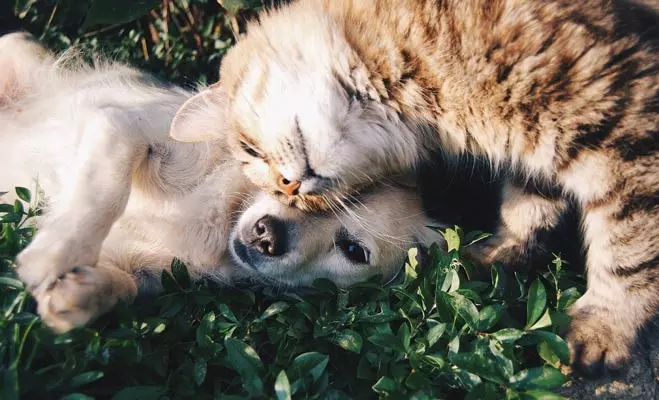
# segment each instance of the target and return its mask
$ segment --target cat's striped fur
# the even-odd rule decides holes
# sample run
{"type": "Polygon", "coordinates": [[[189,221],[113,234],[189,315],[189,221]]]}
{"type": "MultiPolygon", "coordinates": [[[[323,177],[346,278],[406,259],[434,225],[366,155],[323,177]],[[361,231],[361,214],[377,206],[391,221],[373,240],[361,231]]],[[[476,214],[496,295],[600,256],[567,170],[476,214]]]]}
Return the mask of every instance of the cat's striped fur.
{"type": "MultiPolygon", "coordinates": [[[[232,108],[235,157],[244,162],[246,174],[259,185],[303,209],[339,201],[365,183],[414,166],[432,147],[453,155],[468,152],[483,155],[494,165],[559,188],[558,196],[543,198],[510,184],[501,214],[504,225],[479,256],[488,262],[521,249],[535,230],[550,227],[564,208],[565,197],[574,197],[584,213],[583,228],[587,250],[589,290],[572,308],[573,321],[568,336],[575,365],[590,373],[624,365],[641,328],[656,314],[659,303],[659,85],[659,19],[653,10],[622,0],[386,0],[303,0],[267,13],[249,27],[247,36],[228,52],[221,69],[221,86],[228,92],[232,108]]],[[[173,132],[173,137],[194,141],[194,133],[173,132]]]]}

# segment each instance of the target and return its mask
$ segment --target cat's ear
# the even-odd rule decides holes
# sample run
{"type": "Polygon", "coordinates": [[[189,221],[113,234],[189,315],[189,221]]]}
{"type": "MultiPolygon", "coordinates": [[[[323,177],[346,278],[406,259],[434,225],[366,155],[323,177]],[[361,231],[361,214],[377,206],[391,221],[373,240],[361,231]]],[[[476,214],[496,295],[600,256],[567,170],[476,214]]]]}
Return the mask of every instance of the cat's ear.
{"type": "Polygon", "coordinates": [[[200,142],[217,139],[225,135],[228,127],[227,125],[228,105],[226,93],[220,85],[216,84],[201,91],[186,101],[177,112],[172,122],[170,129],[169,137],[177,141],[184,142],[200,142]]]}

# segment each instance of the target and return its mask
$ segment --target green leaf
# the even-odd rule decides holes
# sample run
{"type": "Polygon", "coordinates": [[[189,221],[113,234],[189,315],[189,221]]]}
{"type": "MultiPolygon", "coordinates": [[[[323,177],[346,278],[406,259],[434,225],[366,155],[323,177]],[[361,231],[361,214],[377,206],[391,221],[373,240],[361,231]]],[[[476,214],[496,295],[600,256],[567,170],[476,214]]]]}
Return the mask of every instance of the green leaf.
{"type": "Polygon", "coordinates": [[[112,398],[112,400],[133,400],[137,399],[144,400],[149,400],[151,399],[156,400],[162,397],[166,393],[166,389],[160,386],[152,386],[145,385],[141,386],[133,386],[127,387],[121,390],[115,394],[112,398]]]}
{"type": "Polygon", "coordinates": [[[477,353],[458,353],[449,356],[450,361],[460,368],[464,370],[496,383],[504,384],[506,381],[501,369],[496,361],[477,353]]]}
{"type": "Polygon", "coordinates": [[[547,342],[543,340],[537,346],[537,350],[540,357],[550,365],[556,368],[560,367],[560,358],[554,352],[551,347],[547,342]]]}
{"type": "Polygon", "coordinates": [[[16,399],[17,400],[19,399],[19,381],[17,368],[13,367],[3,370],[2,373],[3,384],[1,388],[2,399],[12,400],[16,399]]]}
{"type": "Polygon", "coordinates": [[[195,383],[199,386],[203,383],[206,377],[207,373],[207,363],[205,359],[199,357],[195,360],[194,369],[194,379],[195,383]]]}
{"type": "Polygon", "coordinates": [[[292,367],[299,373],[299,376],[304,376],[308,374],[312,377],[314,382],[318,380],[327,366],[329,360],[329,356],[315,352],[308,352],[300,355],[295,358],[292,363],[292,367]]]}
{"type": "Polygon", "coordinates": [[[445,323],[441,323],[431,319],[428,319],[426,323],[431,327],[426,335],[426,339],[428,340],[428,346],[431,347],[439,340],[445,331],[447,326],[445,323]]]}
{"type": "Polygon", "coordinates": [[[569,364],[570,359],[569,354],[569,350],[567,345],[564,340],[557,335],[551,332],[539,330],[536,330],[529,333],[532,335],[546,342],[551,349],[559,358],[565,365],[569,364]]]}
{"type": "Polygon", "coordinates": [[[484,400],[482,399],[492,400],[501,399],[502,395],[497,391],[497,386],[490,382],[482,382],[474,387],[466,396],[463,400],[484,400]]]}
{"type": "Polygon", "coordinates": [[[479,331],[486,331],[492,328],[500,319],[505,307],[499,304],[495,304],[484,307],[479,313],[479,321],[478,325],[479,331]]]}
{"type": "Polygon", "coordinates": [[[581,294],[577,288],[572,287],[560,292],[557,308],[563,311],[567,310],[572,304],[577,301],[581,294]]]}
{"type": "Polygon", "coordinates": [[[238,320],[235,315],[228,306],[227,304],[222,303],[219,307],[220,313],[223,317],[232,322],[236,323],[239,321],[238,320]]]}
{"type": "Polygon", "coordinates": [[[292,400],[291,387],[288,378],[284,370],[281,370],[276,379],[275,384],[275,388],[274,386],[276,396],[278,400],[292,400]]]}
{"type": "Polygon", "coordinates": [[[85,385],[98,380],[104,376],[103,372],[99,371],[89,371],[80,374],[72,378],[69,384],[70,387],[75,388],[85,385]]]}
{"type": "Polygon", "coordinates": [[[527,304],[527,321],[526,325],[527,329],[535,323],[540,317],[545,309],[546,305],[546,291],[544,286],[539,279],[536,279],[529,290],[527,304]]]}
{"type": "Polygon", "coordinates": [[[449,252],[453,250],[458,250],[460,247],[460,238],[459,229],[456,225],[455,229],[447,228],[442,234],[447,244],[447,251],[449,252]]]}
{"type": "Polygon", "coordinates": [[[261,377],[263,369],[263,364],[257,353],[251,347],[239,340],[231,338],[225,338],[225,347],[227,351],[229,366],[237,372],[243,378],[242,382],[245,389],[251,396],[262,395],[264,388],[263,381],[261,377]]]}
{"type": "Polygon", "coordinates": [[[130,22],[144,15],[150,10],[156,7],[160,2],[157,0],[94,0],[91,5],[84,21],[81,27],[82,30],[88,30],[89,28],[101,25],[116,25],[130,22]]]}
{"type": "Polygon", "coordinates": [[[514,373],[514,368],[513,361],[507,357],[504,353],[504,349],[502,345],[499,341],[495,340],[490,340],[488,347],[491,353],[495,358],[499,365],[503,373],[506,378],[510,378],[514,373]]]}
{"type": "MultiPolygon", "coordinates": [[[[14,10],[14,14],[20,19],[21,19],[25,18],[28,12],[37,1],[38,0],[17,0],[15,1],[14,10]]],[[[0,197],[2,194],[2,192],[0,192],[0,197]]]]}
{"type": "Polygon", "coordinates": [[[457,271],[453,269],[449,269],[446,274],[441,289],[444,292],[451,293],[457,291],[460,287],[460,279],[457,271]]]}
{"type": "Polygon", "coordinates": [[[427,354],[423,356],[422,360],[427,364],[435,368],[441,369],[445,369],[444,368],[447,364],[446,360],[440,355],[436,354],[427,354]]]}
{"type": "Polygon", "coordinates": [[[385,395],[397,392],[398,384],[392,379],[383,375],[372,387],[373,391],[377,393],[385,395]]]}
{"type": "Polygon", "coordinates": [[[59,399],[61,400],[94,400],[94,398],[81,393],[71,393],[69,394],[64,396],[59,399]]]}
{"type": "Polygon", "coordinates": [[[467,233],[464,238],[464,243],[466,243],[462,246],[465,247],[473,244],[492,236],[492,234],[481,231],[474,231],[467,233]]]}
{"type": "Polygon", "coordinates": [[[272,304],[268,307],[266,309],[262,314],[259,319],[264,320],[287,310],[290,306],[287,302],[283,301],[279,301],[272,304]]]}
{"type": "Polygon", "coordinates": [[[531,390],[529,391],[523,392],[521,398],[524,400],[568,400],[568,399],[555,393],[547,391],[541,390],[531,390]]]}
{"type": "Polygon", "coordinates": [[[535,389],[553,389],[559,387],[567,381],[567,377],[558,370],[552,367],[546,366],[522,370],[510,379],[510,383],[514,389],[518,390],[535,389]]]}
{"type": "Polygon", "coordinates": [[[402,353],[406,353],[406,347],[401,343],[400,338],[395,335],[388,333],[382,333],[374,335],[368,337],[367,340],[376,345],[382,347],[392,349],[398,352],[402,353]]]}
{"type": "Polygon", "coordinates": [[[513,343],[525,335],[525,332],[514,328],[504,328],[492,334],[492,336],[498,340],[503,343],[513,343]]]}
{"type": "MultiPolygon", "coordinates": [[[[408,256],[407,263],[408,261],[410,267],[415,271],[418,266],[418,247],[411,247],[408,251],[408,256]]],[[[416,272],[414,277],[415,279],[416,277],[416,272]]]]}
{"type": "Polygon", "coordinates": [[[180,288],[176,281],[169,271],[163,269],[161,273],[161,283],[166,292],[171,293],[179,292],[180,288]]]}
{"type": "Polygon", "coordinates": [[[186,289],[190,288],[191,282],[190,277],[186,265],[178,259],[175,258],[172,262],[170,267],[172,272],[172,275],[181,288],[186,289]]]}
{"type": "Polygon", "coordinates": [[[461,336],[457,335],[449,342],[448,347],[448,352],[449,356],[457,354],[459,350],[460,346],[460,337],[461,336]]]}
{"type": "Polygon", "coordinates": [[[507,278],[503,268],[500,265],[496,264],[491,267],[491,275],[492,289],[487,296],[490,298],[498,298],[503,297],[506,288],[507,282],[507,278]]]}
{"type": "Polygon", "coordinates": [[[360,353],[362,346],[363,341],[361,335],[355,331],[347,329],[346,330],[340,331],[331,337],[331,341],[340,347],[346,350],[356,353],[360,353]]]}
{"type": "Polygon", "coordinates": [[[15,190],[18,197],[22,200],[28,203],[30,203],[31,199],[31,195],[29,190],[27,188],[21,187],[16,187],[15,190]]]}
{"type": "Polygon", "coordinates": [[[528,330],[534,330],[543,328],[548,327],[552,325],[552,318],[551,318],[549,309],[546,309],[545,312],[541,318],[537,321],[530,327],[529,326],[528,330]]]}
{"type": "Polygon", "coordinates": [[[453,305],[455,309],[458,314],[469,326],[473,331],[477,331],[479,324],[479,314],[478,310],[474,304],[468,299],[466,297],[456,293],[452,293],[451,296],[453,305]]]}
{"type": "Polygon", "coordinates": [[[2,276],[1,278],[0,276],[0,286],[9,287],[17,289],[23,289],[24,285],[20,280],[8,277],[6,277],[2,276]]]}
{"type": "Polygon", "coordinates": [[[397,336],[400,342],[405,350],[405,352],[407,352],[409,348],[411,338],[411,334],[409,326],[407,323],[402,323],[404,324],[401,324],[399,329],[397,333],[397,336]]]}
{"type": "Polygon", "coordinates": [[[410,388],[414,390],[419,390],[425,388],[430,387],[432,383],[424,373],[418,370],[413,369],[405,380],[405,385],[410,388]]]}
{"type": "Polygon", "coordinates": [[[230,15],[237,15],[241,10],[248,9],[253,9],[261,4],[260,0],[219,0],[220,5],[226,10],[228,11],[230,15]]]}
{"type": "Polygon", "coordinates": [[[312,285],[317,289],[322,292],[336,294],[339,290],[335,283],[328,279],[324,278],[318,278],[313,281],[312,285]]]}

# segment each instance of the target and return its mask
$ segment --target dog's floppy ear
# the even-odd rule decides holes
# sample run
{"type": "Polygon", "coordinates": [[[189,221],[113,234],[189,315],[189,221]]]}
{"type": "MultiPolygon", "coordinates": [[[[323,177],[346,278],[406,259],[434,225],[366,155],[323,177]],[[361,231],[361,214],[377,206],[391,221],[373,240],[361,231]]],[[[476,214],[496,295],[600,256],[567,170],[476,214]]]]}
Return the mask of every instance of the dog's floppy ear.
{"type": "Polygon", "coordinates": [[[46,64],[52,61],[51,55],[45,46],[38,41],[35,37],[28,33],[24,32],[14,32],[0,37],[0,104],[3,98],[11,100],[19,97],[30,91],[30,88],[38,82],[35,78],[38,74],[41,67],[46,64]]]}
{"type": "Polygon", "coordinates": [[[228,107],[227,96],[221,85],[217,84],[204,89],[186,101],[177,112],[171,124],[169,137],[177,141],[184,142],[201,142],[216,139],[221,137],[225,134],[227,127],[227,117],[228,107]]]}

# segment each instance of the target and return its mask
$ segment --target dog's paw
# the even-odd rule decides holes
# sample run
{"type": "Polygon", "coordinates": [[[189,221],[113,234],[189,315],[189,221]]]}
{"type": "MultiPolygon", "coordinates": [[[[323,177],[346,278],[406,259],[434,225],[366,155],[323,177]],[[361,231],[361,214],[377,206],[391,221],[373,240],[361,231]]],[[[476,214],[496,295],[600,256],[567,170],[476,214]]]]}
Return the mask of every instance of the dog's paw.
{"type": "Polygon", "coordinates": [[[63,274],[69,271],[72,265],[95,265],[96,259],[86,260],[90,257],[81,257],[77,255],[90,249],[81,248],[73,241],[64,239],[60,237],[55,237],[47,232],[39,232],[30,245],[16,257],[17,273],[20,279],[25,283],[28,290],[35,296],[49,287],[63,274]]]}
{"type": "Polygon", "coordinates": [[[633,352],[636,333],[635,329],[619,322],[614,317],[609,310],[597,307],[579,307],[577,303],[570,312],[572,318],[566,338],[570,352],[572,367],[578,374],[589,378],[593,378],[620,373],[626,366],[630,360],[633,352]]]}
{"type": "Polygon", "coordinates": [[[38,304],[38,312],[45,324],[59,334],[87,324],[102,314],[110,310],[119,300],[120,296],[116,291],[110,271],[101,268],[88,266],[81,266],[72,268],[59,276],[45,288],[35,294],[38,304]]]}

